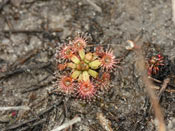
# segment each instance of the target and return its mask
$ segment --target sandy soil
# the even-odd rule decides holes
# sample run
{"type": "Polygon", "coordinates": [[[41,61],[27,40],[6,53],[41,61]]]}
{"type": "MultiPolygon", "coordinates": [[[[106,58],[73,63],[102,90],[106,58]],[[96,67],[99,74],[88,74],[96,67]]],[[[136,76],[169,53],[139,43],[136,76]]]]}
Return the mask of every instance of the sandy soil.
{"type": "MultiPolygon", "coordinates": [[[[70,38],[76,35],[77,32],[87,32],[91,35],[93,44],[101,44],[109,46],[114,49],[115,54],[117,58],[121,58],[126,53],[125,46],[127,40],[135,40],[136,37],[141,34],[140,43],[143,47],[146,56],[159,52],[167,57],[173,63],[175,55],[175,25],[172,20],[171,0],[167,0],[115,0],[12,0],[0,0],[0,93],[0,106],[28,106],[32,109],[28,111],[21,110],[19,111],[12,110],[8,111],[0,111],[0,129],[4,131],[49,131],[58,126],[72,119],[77,116],[81,117],[81,121],[75,124],[67,130],[71,131],[106,131],[100,122],[98,113],[102,113],[110,127],[115,131],[156,131],[156,121],[145,89],[144,82],[140,78],[140,74],[136,68],[137,55],[131,50],[120,64],[122,69],[117,68],[112,81],[113,86],[110,90],[93,102],[89,103],[62,95],[52,93],[48,93],[52,87],[53,75],[55,68],[55,61],[54,56],[56,47],[70,38]]],[[[165,117],[165,122],[169,131],[175,130],[175,93],[166,91],[162,94],[160,104],[165,117]]],[[[174,76],[166,76],[171,78],[171,82],[174,86],[174,76]]],[[[161,83],[156,85],[161,88],[161,83]]],[[[175,89],[173,86],[169,89],[175,89]]]]}

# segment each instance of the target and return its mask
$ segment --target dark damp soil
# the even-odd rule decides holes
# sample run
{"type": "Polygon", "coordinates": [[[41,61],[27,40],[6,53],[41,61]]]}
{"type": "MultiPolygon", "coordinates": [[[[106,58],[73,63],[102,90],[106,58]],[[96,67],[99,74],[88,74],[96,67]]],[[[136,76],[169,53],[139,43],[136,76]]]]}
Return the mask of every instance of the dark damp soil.
{"type": "MultiPolygon", "coordinates": [[[[171,0],[161,0],[159,1],[151,0],[61,0],[0,0],[0,100],[0,106],[28,106],[32,109],[28,111],[21,110],[17,111],[13,110],[9,111],[0,111],[0,131],[49,131],[58,126],[72,119],[76,116],[80,117],[82,121],[72,125],[72,131],[105,131],[97,116],[99,112],[110,122],[109,126],[115,131],[156,131],[156,121],[150,103],[149,99],[146,93],[144,83],[140,77],[140,73],[136,69],[136,64],[137,57],[134,51],[127,52],[125,48],[125,44],[127,40],[135,40],[138,35],[142,34],[141,41],[141,45],[145,52],[146,59],[153,55],[160,53],[165,57],[164,62],[164,66],[160,67],[160,72],[152,77],[161,80],[155,85],[160,88],[165,78],[170,78],[170,82],[163,94],[161,95],[160,104],[165,117],[165,122],[169,131],[173,131],[175,123],[175,37],[175,25],[172,20],[171,0]],[[55,93],[49,94],[52,84],[53,74],[55,70],[55,61],[54,56],[56,47],[61,43],[68,41],[72,37],[76,35],[76,32],[88,32],[92,37],[91,42],[94,44],[102,44],[107,47],[110,46],[113,50],[117,58],[125,57],[120,64],[121,69],[117,68],[112,79],[112,88],[104,92],[96,101],[89,103],[59,94],[55,93]]],[[[155,91],[159,94],[159,89],[155,91]]]]}

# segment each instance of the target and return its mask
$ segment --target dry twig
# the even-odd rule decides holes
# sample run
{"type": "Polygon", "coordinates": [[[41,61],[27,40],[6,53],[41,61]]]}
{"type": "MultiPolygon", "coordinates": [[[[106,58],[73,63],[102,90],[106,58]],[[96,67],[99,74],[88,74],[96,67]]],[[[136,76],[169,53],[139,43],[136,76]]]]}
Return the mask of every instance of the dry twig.
{"type": "Polygon", "coordinates": [[[90,0],[86,0],[87,2],[95,8],[95,10],[101,13],[102,11],[102,10],[97,4],[96,5],[94,1],[90,0]]]}
{"type": "Polygon", "coordinates": [[[42,119],[33,124],[34,125],[27,126],[19,130],[20,131],[25,131],[33,128],[34,127],[35,127],[45,122],[46,122],[46,118],[42,119]]]}
{"type": "Polygon", "coordinates": [[[175,0],[172,0],[172,19],[175,24],[175,0]]]}
{"type": "Polygon", "coordinates": [[[76,116],[77,117],[75,117],[71,120],[65,123],[60,126],[59,126],[52,130],[50,131],[59,131],[69,127],[70,126],[76,123],[81,121],[81,118],[76,116]]]}
{"type": "Polygon", "coordinates": [[[167,86],[170,81],[170,78],[168,78],[164,80],[160,91],[158,95],[159,95],[159,99],[160,98],[162,94],[166,89],[167,86]]]}
{"type": "MultiPolygon", "coordinates": [[[[149,79],[160,84],[162,84],[162,81],[156,79],[151,77],[148,77],[149,79]]],[[[171,93],[175,93],[175,90],[173,89],[165,89],[165,91],[171,93]]],[[[172,88],[175,88],[175,86],[169,83],[167,83],[167,87],[168,86],[172,88]]],[[[153,89],[157,89],[159,90],[161,88],[157,86],[154,86],[153,89]],[[155,87],[156,87],[157,88],[155,88],[155,87]]]]}
{"type": "Polygon", "coordinates": [[[113,131],[113,129],[111,127],[111,122],[107,119],[105,117],[102,113],[97,113],[97,118],[100,122],[100,125],[107,131],[113,131]]]}
{"type": "Polygon", "coordinates": [[[7,78],[14,75],[25,72],[36,69],[39,69],[48,67],[51,63],[49,62],[40,64],[36,65],[33,65],[28,67],[18,68],[14,70],[10,71],[2,72],[4,73],[0,74],[0,80],[3,79],[7,78]]]}
{"type": "Polygon", "coordinates": [[[12,106],[10,107],[0,107],[0,111],[11,110],[30,110],[30,107],[26,106],[12,106]]]}
{"type": "Polygon", "coordinates": [[[33,49],[35,50],[30,51],[32,50],[28,51],[25,55],[23,55],[15,61],[16,62],[11,65],[13,67],[14,67],[18,65],[22,65],[23,64],[28,60],[38,53],[39,50],[37,49],[33,49]]]}
{"type": "Polygon", "coordinates": [[[61,32],[64,30],[62,28],[58,28],[54,30],[47,30],[49,31],[41,30],[24,30],[26,29],[22,30],[24,29],[18,30],[15,29],[11,30],[3,30],[0,32],[7,33],[15,33],[13,34],[19,33],[32,34],[40,33],[49,32],[51,33],[56,32],[61,32]]]}

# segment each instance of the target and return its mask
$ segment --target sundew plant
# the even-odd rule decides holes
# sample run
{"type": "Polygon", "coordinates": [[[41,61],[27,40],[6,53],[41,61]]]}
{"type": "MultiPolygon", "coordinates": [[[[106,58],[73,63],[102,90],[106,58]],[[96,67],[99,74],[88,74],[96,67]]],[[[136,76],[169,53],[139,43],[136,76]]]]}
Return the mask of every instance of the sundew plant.
{"type": "Polygon", "coordinates": [[[67,43],[65,43],[58,47],[56,53],[55,57],[57,62],[57,70],[55,74],[57,80],[56,81],[54,85],[57,90],[58,88],[58,91],[68,95],[72,94],[73,95],[85,100],[92,100],[96,95],[98,91],[103,91],[110,88],[111,74],[114,69],[119,62],[115,57],[113,54],[113,50],[108,48],[106,51],[102,46],[93,44],[89,45],[88,43],[88,39],[87,34],[79,34],[72,40],[71,40],[67,43]]]}

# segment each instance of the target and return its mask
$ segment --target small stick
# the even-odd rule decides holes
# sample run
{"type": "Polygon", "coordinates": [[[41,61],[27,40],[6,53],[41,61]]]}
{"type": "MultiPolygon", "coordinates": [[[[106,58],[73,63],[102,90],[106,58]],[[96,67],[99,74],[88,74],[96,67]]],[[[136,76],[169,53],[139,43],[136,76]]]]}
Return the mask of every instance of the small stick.
{"type": "Polygon", "coordinates": [[[171,89],[167,89],[164,91],[171,93],[175,93],[175,90],[171,89]]]}
{"type": "Polygon", "coordinates": [[[18,124],[18,123],[11,125],[13,126],[9,126],[6,128],[1,130],[6,131],[13,130],[20,127],[32,122],[37,121],[35,120],[39,120],[37,118],[33,118],[25,121],[22,121],[22,122],[18,124]]]}
{"type": "Polygon", "coordinates": [[[21,30],[23,29],[19,30],[14,30],[16,29],[12,30],[1,30],[1,32],[6,33],[15,33],[13,34],[18,33],[24,33],[28,34],[37,33],[52,32],[61,32],[64,30],[61,28],[57,28],[59,29],[44,31],[46,30],[21,30]]]}
{"type": "Polygon", "coordinates": [[[161,81],[156,79],[149,76],[148,77],[148,78],[156,82],[161,84],[163,82],[161,81]]]}
{"type": "Polygon", "coordinates": [[[0,73],[0,80],[6,78],[7,78],[16,74],[22,73],[28,71],[36,69],[39,69],[48,67],[51,63],[49,62],[44,63],[40,64],[27,67],[19,68],[16,69],[11,71],[7,71],[3,73],[2,72],[2,76],[0,73]]]}
{"type": "Polygon", "coordinates": [[[76,117],[71,120],[65,123],[60,126],[55,128],[56,129],[50,130],[53,131],[59,131],[64,129],[76,123],[81,121],[81,118],[80,117],[76,117]]]}
{"type": "Polygon", "coordinates": [[[21,64],[19,65],[23,64],[33,56],[37,54],[38,53],[38,49],[33,49],[35,50],[29,51],[24,55],[20,58],[18,59],[17,60],[13,65],[10,66],[15,66],[21,64]]]}
{"type": "Polygon", "coordinates": [[[159,100],[162,94],[165,90],[167,86],[170,81],[170,78],[166,78],[163,82],[162,87],[160,90],[159,95],[158,93],[159,96],[159,100]]]}
{"type": "Polygon", "coordinates": [[[46,122],[46,118],[42,119],[38,121],[32,125],[29,124],[29,126],[27,126],[19,130],[20,131],[26,131],[28,128],[28,130],[33,128],[34,127],[35,127],[45,122],[46,122]]]}
{"type": "Polygon", "coordinates": [[[11,110],[30,110],[30,107],[26,106],[13,106],[11,107],[0,107],[0,111],[11,110]]]}
{"type": "Polygon", "coordinates": [[[111,127],[111,122],[107,119],[106,118],[103,114],[103,113],[98,112],[97,115],[97,119],[99,120],[100,124],[103,128],[104,129],[107,131],[113,131],[113,129],[111,127]]]}
{"type": "Polygon", "coordinates": [[[65,112],[65,116],[66,118],[68,113],[67,104],[67,100],[64,100],[64,108],[65,112]]]}
{"type": "Polygon", "coordinates": [[[101,13],[102,11],[102,9],[96,4],[91,0],[86,0],[89,4],[95,8],[95,10],[101,13]]]}
{"type": "Polygon", "coordinates": [[[172,0],[172,20],[174,23],[175,25],[175,0],[172,0]]]}
{"type": "MultiPolygon", "coordinates": [[[[166,87],[167,87],[170,80],[170,78],[168,78],[164,80],[162,85],[161,88],[162,89],[158,88],[159,89],[160,89],[159,93],[158,96],[158,100],[159,102],[162,94],[166,89],[166,87]]],[[[154,89],[158,89],[153,87],[155,87],[156,86],[152,86],[154,89]]],[[[152,104],[151,107],[152,109],[152,104]]]]}
{"type": "MultiPolygon", "coordinates": [[[[148,78],[154,81],[154,82],[158,82],[156,83],[162,84],[162,81],[156,79],[149,76],[148,78]]],[[[175,90],[173,89],[165,89],[166,92],[173,92],[174,94],[175,90]]],[[[171,84],[167,83],[167,86],[171,86],[169,87],[175,88],[175,86],[171,84]]],[[[155,89],[161,89],[159,88],[154,88],[157,86],[152,87],[155,89]]]]}

